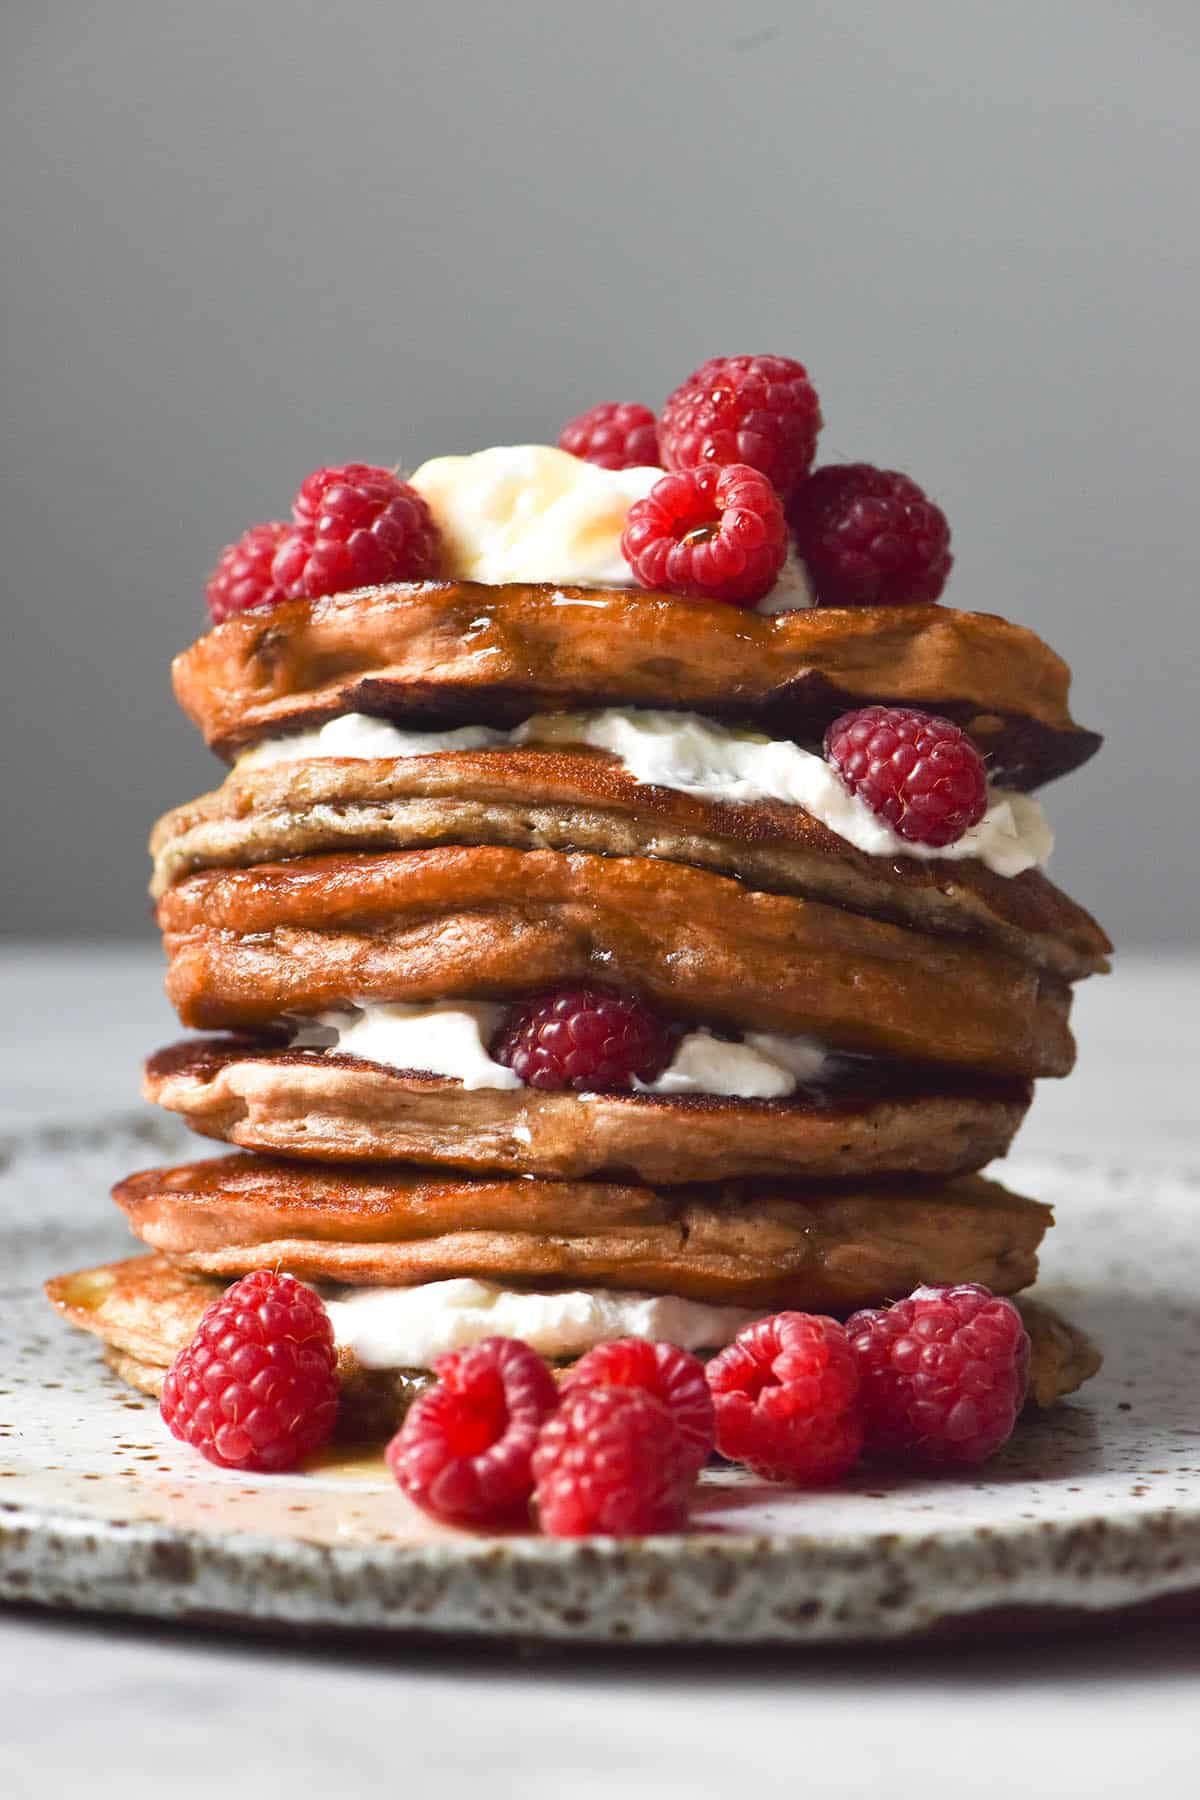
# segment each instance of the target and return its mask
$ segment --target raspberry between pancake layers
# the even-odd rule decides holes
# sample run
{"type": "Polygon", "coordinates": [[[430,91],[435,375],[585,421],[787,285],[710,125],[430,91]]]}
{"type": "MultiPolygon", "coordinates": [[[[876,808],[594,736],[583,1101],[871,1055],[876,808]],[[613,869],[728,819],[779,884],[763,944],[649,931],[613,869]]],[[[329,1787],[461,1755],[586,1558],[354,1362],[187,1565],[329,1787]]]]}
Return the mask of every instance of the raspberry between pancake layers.
{"type": "MultiPolygon", "coordinates": [[[[1067,667],[1027,629],[937,602],[829,605],[793,545],[753,602],[641,586],[622,552],[630,516],[664,471],[602,469],[542,446],[436,459],[410,478],[438,529],[436,571],[345,564],[375,578],[330,594],[270,589],[213,605],[220,622],[175,661],[175,693],[212,748],[234,765],[220,787],[160,819],[150,843],[169,994],[185,1026],[208,1032],[149,1058],[145,1094],[241,1154],[130,1176],[114,1194],[148,1254],[50,1282],[50,1299],[72,1323],[99,1334],[125,1378],[153,1392],[210,1298],[250,1269],[279,1265],[318,1286],[332,1304],[348,1430],[391,1430],[438,1352],[502,1330],[564,1363],[613,1335],[661,1336],[702,1352],[722,1347],[748,1318],[781,1308],[846,1314],[930,1282],[979,1281],[1010,1295],[1031,1284],[1050,1210],[978,1175],[1013,1139],[1039,1077],[1070,1073],[1070,985],[1107,967],[1108,938],[1042,871],[1051,836],[1034,789],[1085,761],[1100,741],[1070,718],[1067,667]],[[838,716],[866,707],[934,713],[940,753],[987,770],[975,812],[949,835],[909,833],[829,750],[838,716]]],[[[1035,1301],[1022,1300],[1034,1351],[1032,1399],[1047,1405],[1099,1366],[1087,1340],[1035,1301]]],[[[305,542],[274,561],[312,581],[318,553],[305,542]]]]}

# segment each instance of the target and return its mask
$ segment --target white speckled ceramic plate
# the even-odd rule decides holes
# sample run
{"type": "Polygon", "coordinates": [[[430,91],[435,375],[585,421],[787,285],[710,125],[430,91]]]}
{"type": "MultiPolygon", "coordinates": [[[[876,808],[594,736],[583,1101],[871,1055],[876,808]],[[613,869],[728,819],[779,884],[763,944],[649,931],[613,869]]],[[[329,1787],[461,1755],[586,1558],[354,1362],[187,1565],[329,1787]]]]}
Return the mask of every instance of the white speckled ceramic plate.
{"type": "Polygon", "coordinates": [[[4,1146],[0,1176],[0,1240],[5,1254],[0,1319],[0,1598],[60,1607],[248,1624],[518,1636],[595,1642],[750,1643],[886,1639],[945,1625],[973,1628],[1015,1608],[1099,1612],[1200,1589],[1200,1173],[1015,1157],[1006,1171],[1014,1186],[1053,1201],[1059,1211],[1039,1291],[1090,1330],[1106,1349],[1106,1370],[1074,1400],[1022,1426],[1012,1444],[977,1477],[896,1482],[868,1472],[836,1494],[797,1495],[729,1471],[706,1473],[691,1535],[646,1541],[554,1543],[527,1534],[485,1539],[436,1529],[404,1501],[377,1461],[336,1460],[301,1476],[254,1479],[213,1469],[167,1436],[153,1407],[106,1372],[94,1343],[58,1323],[39,1293],[44,1275],[118,1256],[126,1239],[105,1195],[116,1175],[174,1153],[184,1142],[169,1122],[127,1120],[25,1136],[4,1146]]]}

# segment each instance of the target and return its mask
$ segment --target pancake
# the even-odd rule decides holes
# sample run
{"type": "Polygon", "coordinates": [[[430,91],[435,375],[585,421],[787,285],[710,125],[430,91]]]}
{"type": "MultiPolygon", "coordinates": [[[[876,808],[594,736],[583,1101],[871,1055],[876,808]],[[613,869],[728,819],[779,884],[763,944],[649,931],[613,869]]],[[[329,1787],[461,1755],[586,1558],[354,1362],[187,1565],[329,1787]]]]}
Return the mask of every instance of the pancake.
{"type": "Polygon", "coordinates": [[[144,1097],[183,1116],[196,1132],[249,1149],[310,1160],[425,1163],[476,1172],[571,1177],[614,1175],[666,1184],[784,1175],[825,1179],[900,1172],[946,1175],[977,1169],[1005,1151],[1032,1098],[1028,1083],[980,1080],[847,1062],[828,1080],[781,1100],[744,1100],[713,1097],[466,1089],[454,1078],[396,1069],[351,1055],[217,1039],[188,1041],[160,1052],[145,1065],[144,1097]]]}
{"type": "Polygon", "coordinates": [[[1069,1073],[1074,1054],[1066,983],[983,943],[928,936],[814,901],[757,892],[709,871],[653,860],[474,847],[313,858],[194,874],[165,893],[157,907],[169,961],[167,991],[184,1025],[204,1029],[273,1026],[285,1013],[309,1016],[354,1000],[426,1002],[456,997],[497,998],[576,981],[596,981],[644,993],[673,1017],[750,1030],[811,1035],[838,1050],[1025,1078],[1069,1073]]]}
{"type": "Polygon", "coordinates": [[[998,876],[980,862],[881,857],[863,853],[797,806],[777,802],[723,803],[636,781],[614,757],[585,751],[512,749],[456,752],[384,760],[315,759],[234,771],[219,789],[162,817],[151,836],[155,897],[196,870],[253,865],[312,854],[471,845],[657,858],[735,876],[762,890],[818,899],[937,935],[973,935],[1072,980],[1104,969],[1110,944],[1097,923],[1033,868],[1015,877],[998,876]]]}
{"type": "Polygon", "coordinates": [[[301,1278],[368,1286],[398,1286],[462,1276],[526,1286],[545,1282],[667,1294],[749,1308],[846,1312],[910,1290],[919,1282],[982,1281],[999,1293],[1017,1292],[1035,1279],[1038,1245],[1051,1221],[1051,1209],[973,1174],[944,1184],[805,1185],[792,1180],[663,1187],[614,1182],[470,1177],[423,1169],[373,1171],[241,1156],[144,1171],[117,1184],[113,1195],[140,1239],[192,1273],[233,1277],[262,1266],[282,1266],[301,1278]]]}
{"type": "Polygon", "coordinates": [[[537,712],[628,705],[690,710],[802,741],[818,741],[830,721],[847,708],[874,701],[915,705],[962,722],[988,757],[993,776],[1009,785],[1030,788],[1079,766],[1099,748],[1100,737],[1075,725],[1068,708],[1069,670],[1032,632],[1000,618],[937,606],[818,608],[764,616],[726,605],[625,590],[445,582],[402,584],[243,612],[216,627],[174,661],[175,696],[211,746],[227,758],[250,742],[356,710],[427,727],[461,722],[510,726],[537,712]]]}
{"type": "MultiPolygon", "coordinates": [[[[182,1273],[160,1256],[144,1256],[55,1278],[46,1283],[47,1294],[62,1317],[74,1326],[92,1333],[105,1342],[107,1360],[122,1379],[141,1391],[157,1397],[171,1361],[190,1340],[207,1305],[225,1290],[222,1282],[182,1273]]],[[[1088,1337],[1035,1297],[1021,1296],[1017,1301],[1032,1342],[1028,1404],[1045,1409],[1077,1388],[1099,1370],[1101,1357],[1088,1337]]],[[[352,1441],[388,1437],[400,1423],[409,1404],[433,1379],[426,1370],[367,1370],[345,1348],[338,1353],[341,1394],[337,1435],[352,1441]]]]}

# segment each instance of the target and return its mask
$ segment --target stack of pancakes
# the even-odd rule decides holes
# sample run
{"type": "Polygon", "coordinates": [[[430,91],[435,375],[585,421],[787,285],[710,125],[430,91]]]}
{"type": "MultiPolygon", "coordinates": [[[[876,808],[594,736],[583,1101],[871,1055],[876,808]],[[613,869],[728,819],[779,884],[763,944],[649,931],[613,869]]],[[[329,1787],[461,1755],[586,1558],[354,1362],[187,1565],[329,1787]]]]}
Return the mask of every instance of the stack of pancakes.
{"type": "MultiPolygon", "coordinates": [[[[845,1313],[930,1283],[975,1280],[1012,1295],[1031,1284],[1050,1211],[976,1172],[1007,1149],[1039,1076],[1067,1075],[1075,1053],[1068,1023],[1072,983],[1105,967],[1109,943],[1096,923],[1034,868],[1007,877],[966,856],[865,853],[796,804],[723,799],[637,780],[615,755],[565,741],[496,741],[529,717],[627,708],[676,712],[815,748],[838,713],[869,702],[914,704],[962,723],[985,754],[992,784],[1027,792],[1085,761],[1099,741],[1070,719],[1067,667],[1030,632],[997,618],[932,606],[804,609],[769,616],[627,589],[437,581],[285,603],[227,619],[176,660],[175,693],[214,751],[235,765],[221,787],[161,819],[152,838],[155,896],[169,964],[167,989],[184,1025],[209,1032],[152,1057],[147,1095],[239,1153],[129,1177],[114,1194],[150,1255],[51,1283],[59,1309],[105,1339],[121,1373],[153,1392],[205,1306],[231,1279],[261,1266],[281,1266],[331,1295],[469,1278],[519,1292],[653,1296],[688,1302],[691,1347],[716,1349],[748,1315],[784,1308],[845,1313]],[[819,1068],[773,1099],[694,1091],[594,1093],[484,1084],[330,1048],[313,1022],[389,1006],[418,1021],[465,1008],[490,1020],[531,994],[583,982],[643,996],[680,1031],[816,1042],[819,1068]],[[351,714],[450,741],[423,753],[338,756],[314,732],[351,714]],[[291,739],[283,760],[253,750],[291,739]]],[[[387,1430],[426,1376],[420,1364],[364,1356],[351,1339],[340,1347],[348,1428],[387,1430]]],[[[1096,1354],[1065,1322],[1029,1302],[1036,1399],[1046,1403],[1093,1372],[1096,1354]]]]}

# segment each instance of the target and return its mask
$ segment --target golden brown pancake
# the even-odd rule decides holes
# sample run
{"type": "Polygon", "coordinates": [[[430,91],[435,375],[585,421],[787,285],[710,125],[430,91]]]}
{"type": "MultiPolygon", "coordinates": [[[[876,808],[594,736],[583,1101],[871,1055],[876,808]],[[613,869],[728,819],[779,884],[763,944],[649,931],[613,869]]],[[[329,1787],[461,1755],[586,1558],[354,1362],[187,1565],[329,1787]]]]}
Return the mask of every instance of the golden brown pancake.
{"type": "Polygon", "coordinates": [[[675,1295],[748,1308],[782,1307],[843,1313],[911,1290],[919,1282],[981,1281],[1002,1294],[1028,1286],[1036,1274],[1038,1244],[1051,1221],[1050,1209],[976,1175],[941,1184],[806,1185],[787,1180],[658,1188],[626,1183],[471,1177],[424,1169],[372,1170],[286,1162],[248,1155],[145,1171],[118,1183],[113,1195],[139,1238],[189,1272],[229,1277],[276,1264],[305,1279],[371,1286],[401,1286],[461,1276],[520,1284],[588,1285],[675,1295]]]}
{"type": "MultiPolygon", "coordinates": [[[[51,1279],[46,1285],[49,1298],[66,1321],[101,1338],[111,1365],[124,1380],[145,1393],[158,1396],[169,1364],[191,1339],[205,1308],[224,1291],[224,1282],[182,1273],[161,1256],[144,1256],[51,1279]]],[[[1099,1369],[1101,1358],[1092,1342],[1047,1305],[1023,1295],[1017,1301],[1031,1339],[1029,1403],[1044,1409],[1076,1389],[1099,1369]]],[[[339,1352],[341,1392],[337,1435],[361,1441],[391,1435],[413,1399],[433,1379],[427,1370],[366,1370],[347,1349],[339,1352]]]]}
{"type": "Polygon", "coordinates": [[[200,1134],[266,1153],[337,1162],[415,1162],[479,1172],[565,1177],[613,1175],[666,1184],[783,1175],[813,1179],[909,1172],[943,1175],[975,1170],[1004,1153],[1032,1098],[1029,1084],[847,1062],[819,1086],[802,1087],[788,1099],[755,1101],[712,1097],[466,1089],[454,1078],[396,1069],[351,1055],[224,1039],[198,1039],[175,1045],[148,1060],[143,1087],[144,1097],[182,1115],[200,1134]]]}
{"type": "Polygon", "coordinates": [[[216,627],[174,661],[175,695],[214,749],[227,757],[249,742],[355,710],[424,726],[466,722],[509,726],[535,713],[626,704],[696,711],[803,741],[816,741],[839,712],[870,701],[898,702],[940,712],[965,725],[987,756],[994,778],[1029,788],[1078,766],[1098,749],[1100,738],[1075,726],[1068,708],[1069,669],[1033,633],[998,617],[933,606],[818,608],[765,617],[728,605],[620,590],[449,582],[396,585],[244,612],[216,627]]]}
{"type": "Polygon", "coordinates": [[[1058,979],[981,942],[932,937],[814,901],[762,893],[707,871],[661,861],[475,847],[313,858],[194,874],[165,893],[157,907],[169,961],[167,991],[185,1026],[249,1029],[276,1023],[284,1013],[309,1016],[352,1000],[422,1002],[456,997],[498,998],[576,981],[596,981],[645,993],[672,1016],[734,1028],[811,1035],[839,1050],[1019,1077],[1067,1074],[1073,1061],[1068,988],[1058,979]]]}
{"type": "Polygon", "coordinates": [[[935,934],[974,935],[1072,980],[1105,968],[1109,942],[1097,923],[1034,869],[1007,879],[978,862],[879,857],[858,850],[799,807],[776,802],[722,803],[635,781],[615,758],[585,750],[459,751],[398,759],[313,759],[234,771],[220,789],[165,815],[151,835],[155,897],[197,869],[250,866],[304,855],[462,845],[499,845],[524,850],[581,851],[682,862],[739,877],[755,888],[825,901],[935,934]]]}

